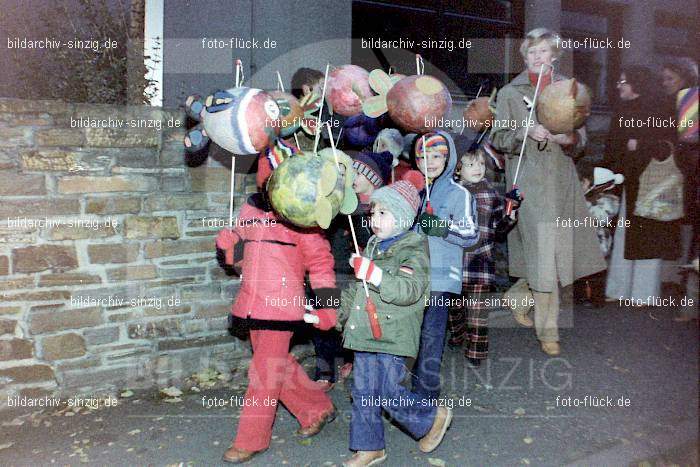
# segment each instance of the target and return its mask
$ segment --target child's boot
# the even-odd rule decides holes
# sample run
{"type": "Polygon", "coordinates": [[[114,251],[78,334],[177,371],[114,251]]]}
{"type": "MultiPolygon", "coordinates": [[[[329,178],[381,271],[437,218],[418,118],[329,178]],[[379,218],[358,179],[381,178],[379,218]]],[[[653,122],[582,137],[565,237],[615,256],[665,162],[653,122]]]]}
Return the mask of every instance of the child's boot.
{"type": "Polygon", "coordinates": [[[385,461],[387,457],[386,451],[384,449],[376,451],[358,451],[349,459],[341,464],[345,467],[363,467],[377,465],[385,461]]]}

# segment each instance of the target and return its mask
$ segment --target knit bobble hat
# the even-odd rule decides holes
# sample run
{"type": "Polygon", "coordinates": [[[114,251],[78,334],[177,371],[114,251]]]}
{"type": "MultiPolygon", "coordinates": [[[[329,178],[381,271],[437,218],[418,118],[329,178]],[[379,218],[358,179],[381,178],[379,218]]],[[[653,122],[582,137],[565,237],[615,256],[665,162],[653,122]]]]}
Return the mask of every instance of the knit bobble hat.
{"type": "Polygon", "coordinates": [[[380,153],[368,152],[361,152],[354,156],[353,166],[358,172],[366,177],[376,188],[385,185],[390,177],[391,171],[392,157],[391,153],[385,151],[380,153]]]}
{"type": "Polygon", "coordinates": [[[403,179],[391,184],[378,189],[373,192],[370,197],[370,203],[379,203],[392,213],[396,221],[395,235],[410,229],[413,225],[416,216],[421,202],[419,191],[424,188],[424,178],[418,171],[409,171],[403,179]]]}

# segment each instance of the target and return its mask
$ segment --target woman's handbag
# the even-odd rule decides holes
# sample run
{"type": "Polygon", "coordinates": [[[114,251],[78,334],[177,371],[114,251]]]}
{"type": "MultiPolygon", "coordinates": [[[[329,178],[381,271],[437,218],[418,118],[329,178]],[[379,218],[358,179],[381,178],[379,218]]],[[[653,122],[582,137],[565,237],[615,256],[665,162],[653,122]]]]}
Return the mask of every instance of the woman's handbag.
{"type": "Polygon", "coordinates": [[[673,147],[670,142],[666,141],[671,148],[669,157],[662,161],[652,158],[640,178],[638,194],[634,212],[635,216],[666,222],[681,219],[684,215],[684,206],[683,175],[676,165],[673,147]]]}

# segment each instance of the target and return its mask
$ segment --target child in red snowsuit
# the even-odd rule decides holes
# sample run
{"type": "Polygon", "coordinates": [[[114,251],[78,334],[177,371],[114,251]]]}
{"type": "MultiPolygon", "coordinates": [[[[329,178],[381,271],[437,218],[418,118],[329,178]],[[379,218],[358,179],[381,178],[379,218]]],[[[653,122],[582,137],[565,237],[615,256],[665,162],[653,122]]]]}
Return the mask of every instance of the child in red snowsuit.
{"type": "Polygon", "coordinates": [[[311,286],[317,298],[312,305],[319,321],[315,326],[323,330],[331,329],[336,323],[336,309],[339,304],[333,268],[334,263],[328,242],[319,230],[294,228],[282,223],[269,206],[263,193],[255,193],[241,209],[234,229],[224,229],[218,234],[217,245],[219,257],[229,266],[236,266],[242,270],[242,283],[232,310],[234,328],[249,328],[253,351],[253,355],[248,374],[249,384],[245,397],[246,403],[242,409],[236,438],[224,455],[223,461],[235,463],[244,462],[268,448],[278,403],[282,403],[299,420],[301,427],[297,433],[303,437],[313,436],[320,432],[324,425],[335,418],[335,409],[328,395],[312,381],[289,351],[290,341],[295,329],[306,325],[303,321],[307,300],[304,290],[304,275],[308,272],[311,286]]]}

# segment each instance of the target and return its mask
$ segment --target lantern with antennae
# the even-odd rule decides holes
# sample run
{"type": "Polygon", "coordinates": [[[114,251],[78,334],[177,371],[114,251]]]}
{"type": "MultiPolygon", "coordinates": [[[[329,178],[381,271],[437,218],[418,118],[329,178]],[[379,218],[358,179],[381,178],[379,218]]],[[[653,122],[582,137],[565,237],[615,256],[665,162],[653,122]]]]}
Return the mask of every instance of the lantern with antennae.
{"type": "Polygon", "coordinates": [[[328,228],[332,219],[339,213],[348,214],[353,213],[357,206],[357,197],[352,188],[353,178],[352,159],[342,151],[336,150],[339,166],[336,165],[332,149],[326,148],[316,154],[309,152],[300,153],[286,158],[272,173],[267,188],[271,204],[276,213],[289,222],[300,227],[315,227],[328,228]]]}
{"type": "Polygon", "coordinates": [[[372,95],[368,81],[369,77],[369,73],[364,69],[355,65],[344,65],[334,69],[330,72],[326,86],[326,101],[329,107],[330,112],[350,117],[359,114],[362,110],[362,104],[364,100],[372,95]]]}
{"type": "Polygon", "coordinates": [[[414,75],[401,78],[395,76],[390,76],[381,70],[373,70],[370,74],[369,84],[377,95],[365,100],[363,104],[363,110],[366,115],[375,118],[387,112],[393,121],[404,130],[408,132],[423,133],[430,131],[436,128],[440,119],[450,112],[452,99],[445,85],[435,77],[427,75],[414,75]]]}

